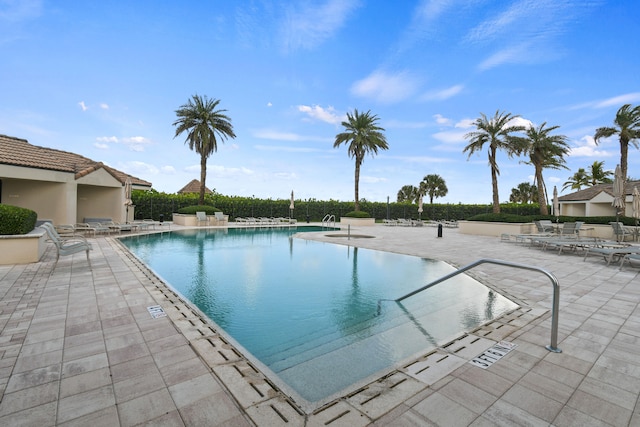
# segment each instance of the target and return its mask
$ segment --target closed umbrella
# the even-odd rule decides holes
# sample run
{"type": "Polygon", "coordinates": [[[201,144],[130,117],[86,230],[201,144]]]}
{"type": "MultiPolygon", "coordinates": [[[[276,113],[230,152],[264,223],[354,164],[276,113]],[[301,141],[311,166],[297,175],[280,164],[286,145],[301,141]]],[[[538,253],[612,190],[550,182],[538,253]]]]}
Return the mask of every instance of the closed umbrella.
{"type": "Polygon", "coordinates": [[[640,194],[637,187],[635,185],[634,188],[632,195],[632,214],[633,218],[635,218],[636,225],[635,234],[636,240],[638,237],[638,221],[640,218],[640,194]]]}
{"type": "Polygon", "coordinates": [[[131,177],[127,177],[124,184],[125,200],[124,204],[126,207],[126,216],[125,223],[128,223],[128,217],[129,219],[128,213],[129,207],[133,205],[132,200],[132,182],[130,178],[131,177]]]}
{"type": "Polygon", "coordinates": [[[292,213],[294,209],[294,193],[293,189],[291,193],[290,204],[289,208],[290,210],[290,218],[294,217],[293,216],[293,213],[292,213]]]}
{"type": "Polygon", "coordinates": [[[421,214],[423,211],[423,197],[421,194],[418,201],[418,206],[419,220],[421,220],[421,214]]]}
{"type": "Polygon", "coordinates": [[[560,208],[559,207],[559,203],[557,187],[555,186],[554,185],[553,196],[553,202],[552,200],[553,208],[553,212],[556,217],[556,221],[558,224],[559,212],[560,208]]]}
{"type": "MultiPolygon", "coordinates": [[[[622,175],[621,170],[619,165],[617,165],[615,170],[613,188],[613,198],[612,205],[616,210],[616,222],[620,221],[619,220],[619,214],[625,207],[624,181],[624,177],[622,175]]],[[[616,226],[616,230],[620,229],[616,226]]],[[[615,237],[618,238],[618,236],[615,237]]]]}

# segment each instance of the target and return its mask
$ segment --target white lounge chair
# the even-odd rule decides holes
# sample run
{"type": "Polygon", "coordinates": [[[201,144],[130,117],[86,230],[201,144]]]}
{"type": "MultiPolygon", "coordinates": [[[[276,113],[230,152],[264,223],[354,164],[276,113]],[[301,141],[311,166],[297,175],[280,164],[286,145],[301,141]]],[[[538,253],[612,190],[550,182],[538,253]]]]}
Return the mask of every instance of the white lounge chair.
{"type": "Polygon", "coordinates": [[[39,226],[46,231],[50,239],[54,244],[56,248],[56,260],[54,266],[54,270],[61,255],[64,256],[70,255],[81,252],[86,252],[87,260],[91,270],[91,266],[89,252],[92,248],[91,244],[83,236],[61,237],[51,223],[46,222],[39,226]]]}
{"type": "Polygon", "coordinates": [[[209,219],[206,214],[207,213],[199,211],[197,212],[196,213],[197,221],[197,225],[200,225],[203,221],[207,226],[209,223],[209,219]]]}

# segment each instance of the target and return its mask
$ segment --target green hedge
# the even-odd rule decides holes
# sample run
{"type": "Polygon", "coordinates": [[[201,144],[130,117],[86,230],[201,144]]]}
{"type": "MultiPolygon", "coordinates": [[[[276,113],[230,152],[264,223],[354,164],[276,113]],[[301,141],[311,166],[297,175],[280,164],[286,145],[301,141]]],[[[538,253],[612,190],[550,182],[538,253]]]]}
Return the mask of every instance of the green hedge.
{"type": "MultiPolygon", "coordinates": [[[[406,202],[370,202],[363,199],[360,203],[361,210],[377,220],[398,218],[432,220],[464,220],[479,214],[492,212],[492,204],[423,204],[423,213],[419,216],[417,204],[406,202]]],[[[290,199],[261,199],[249,197],[229,196],[214,193],[205,195],[205,205],[214,207],[230,217],[231,222],[237,217],[290,217],[290,199]]],[[[175,212],[184,207],[198,205],[198,194],[181,195],[152,191],[133,190],[132,199],[135,206],[135,219],[158,219],[162,213],[165,220],[170,220],[175,212]]],[[[327,213],[339,218],[354,210],[354,203],[335,200],[297,199],[291,216],[299,221],[305,221],[308,216],[311,221],[320,221],[327,213]]],[[[502,214],[535,215],[539,213],[539,206],[535,204],[519,204],[510,203],[501,205],[502,214]]]]}
{"type": "Polygon", "coordinates": [[[34,211],[29,209],[8,205],[0,204],[0,235],[15,235],[26,234],[34,229],[37,219],[37,213],[34,211]]]}
{"type": "Polygon", "coordinates": [[[359,218],[371,218],[371,216],[368,212],[360,211],[352,211],[343,215],[344,217],[359,218]]]}

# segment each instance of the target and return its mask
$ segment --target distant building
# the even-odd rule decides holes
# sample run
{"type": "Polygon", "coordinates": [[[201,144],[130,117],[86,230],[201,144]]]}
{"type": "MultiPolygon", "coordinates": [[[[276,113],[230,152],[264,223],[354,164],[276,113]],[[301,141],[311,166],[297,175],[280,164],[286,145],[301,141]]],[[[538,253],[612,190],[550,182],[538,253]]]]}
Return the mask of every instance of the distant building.
{"type": "MultiPolygon", "coordinates": [[[[199,194],[200,192],[200,181],[196,179],[194,179],[191,181],[185,186],[176,193],[181,194],[189,194],[194,193],[199,194]]],[[[211,194],[213,193],[210,189],[205,186],[205,194],[211,194]]]]}
{"type": "MultiPolygon", "coordinates": [[[[598,184],[593,186],[558,198],[560,206],[560,215],[581,217],[588,216],[611,216],[615,215],[615,209],[612,205],[613,199],[613,184],[598,184]]],[[[640,192],[640,181],[630,181],[625,183],[626,206],[624,216],[632,217],[632,197],[633,189],[637,186],[640,192]]]]}
{"type": "Polygon", "coordinates": [[[32,145],[26,140],[0,134],[0,203],[28,208],[37,212],[39,220],[51,220],[55,224],[73,224],[84,221],[84,218],[109,218],[118,222],[125,222],[127,212],[132,219],[134,207],[125,207],[125,183],[129,177],[133,189],[151,190],[151,183],[117,170],[104,164],[74,153],[32,145]]]}

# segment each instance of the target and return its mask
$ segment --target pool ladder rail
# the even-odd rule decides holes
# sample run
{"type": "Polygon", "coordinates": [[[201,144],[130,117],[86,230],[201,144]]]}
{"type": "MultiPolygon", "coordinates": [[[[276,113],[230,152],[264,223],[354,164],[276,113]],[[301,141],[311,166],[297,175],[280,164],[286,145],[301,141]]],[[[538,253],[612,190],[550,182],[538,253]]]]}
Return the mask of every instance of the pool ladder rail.
{"type": "Polygon", "coordinates": [[[335,215],[330,214],[326,214],[322,220],[322,226],[325,227],[329,228],[330,227],[335,227],[336,222],[335,215]]]}
{"type": "Polygon", "coordinates": [[[495,259],[480,259],[457,270],[425,285],[396,299],[378,299],[378,314],[381,314],[381,301],[392,301],[400,304],[401,301],[427,289],[435,285],[445,281],[477,266],[481,264],[488,263],[540,272],[546,275],[551,280],[553,287],[552,316],[551,335],[550,345],[545,346],[546,350],[556,353],[560,353],[563,351],[557,347],[558,319],[559,303],[559,283],[556,277],[550,272],[542,268],[534,266],[495,259]]]}

